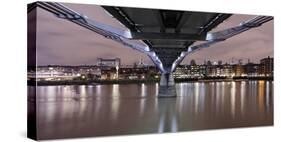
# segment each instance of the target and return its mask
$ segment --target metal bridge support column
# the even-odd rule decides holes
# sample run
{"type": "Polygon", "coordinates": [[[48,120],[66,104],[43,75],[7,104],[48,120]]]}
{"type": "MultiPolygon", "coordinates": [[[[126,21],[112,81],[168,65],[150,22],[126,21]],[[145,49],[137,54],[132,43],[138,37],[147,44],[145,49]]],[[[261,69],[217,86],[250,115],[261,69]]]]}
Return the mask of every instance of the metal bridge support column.
{"type": "Polygon", "coordinates": [[[176,89],[174,79],[172,73],[162,73],[161,77],[159,90],[158,97],[176,97],[176,89]]]}

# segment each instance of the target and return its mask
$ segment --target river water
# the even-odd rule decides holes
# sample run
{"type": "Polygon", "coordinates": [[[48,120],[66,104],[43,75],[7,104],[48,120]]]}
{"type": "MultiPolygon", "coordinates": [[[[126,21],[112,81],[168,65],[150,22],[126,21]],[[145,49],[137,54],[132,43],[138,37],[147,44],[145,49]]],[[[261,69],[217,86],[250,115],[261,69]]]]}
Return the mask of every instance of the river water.
{"type": "Polygon", "coordinates": [[[100,85],[38,86],[36,91],[34,87],[29,87],[29,95],[36,94],[37,109],[36,113],[37,121],[37,130],[39,139],[51,139],[81,137],[104,136],[114,135],[135,134],[157,133],[212,129],[259,126],[273,125],[273,81],[237,81],[235,82],[198,82],[180,83],[176,84],[176,89],[178,96],[175,98],[157,98],[159,83],[145,84],[124,84],[100,85]]]}

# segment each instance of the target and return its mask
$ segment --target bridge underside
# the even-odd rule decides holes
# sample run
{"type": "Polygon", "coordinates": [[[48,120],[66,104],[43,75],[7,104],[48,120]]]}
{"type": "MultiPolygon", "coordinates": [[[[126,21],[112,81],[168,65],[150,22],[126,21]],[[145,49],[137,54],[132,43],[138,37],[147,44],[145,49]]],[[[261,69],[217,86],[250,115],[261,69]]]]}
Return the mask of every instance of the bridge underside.
{"type": "Polygon", "coordinates": [[[185,11],[180,11],[164,10],[152,9],[130,8],[118,7],[104,6],[102,7],[106,10],[114,17],[118,20],[130,30],[137,34],[132,34],[132,38],[135,39],[141,40],[149,46],[150,50],[155,52],[157,57],[160,59],[163,67],[161,80],[160,85],[159,96],[176,96],[174,80],[172,75],[173,69],[172,70],[173,63],[177,60],[181,53],[187,51],[190,45],[191,45],[196,41],[205,41],[207,33],[214,28],[223,21],[231,16],[230,14],[212,13],[195,12],[185,11]]]}
{"type": "Polygon", "coordinates": [[[104,9],[115,18],[128,28],[128,30],[119,29],[106,24],[100,23],[85,16],[59,3],[47,2],[37,2],[28,6],[28,12],[38,6],[52,13],[59,18],[65,19],[99,34],[109,39],[113,40],[126,46],[139,51],[147,55],[159,69],[162,72],[160,84],[159,97],[172,97],[176,96],[176,93],[174,79],[172,74],[178,64],[184,59],[186,55],[197,50],[208,47],[213,44],[220,42],[253,28],[258,27],[274,18],[270,16],[258,16],[250,20],[243,22],[237,26],[213,33],[208,33],[215,27],[231,16],[230,14],[181,11],[179,11],[133,8],[115,7],[103,6],[104,9]],[[191,45],[196,41],[206,41],[197,45],[191,45]],[[136,42],[133,40],[141,40],[143,43],[136,42]]]}

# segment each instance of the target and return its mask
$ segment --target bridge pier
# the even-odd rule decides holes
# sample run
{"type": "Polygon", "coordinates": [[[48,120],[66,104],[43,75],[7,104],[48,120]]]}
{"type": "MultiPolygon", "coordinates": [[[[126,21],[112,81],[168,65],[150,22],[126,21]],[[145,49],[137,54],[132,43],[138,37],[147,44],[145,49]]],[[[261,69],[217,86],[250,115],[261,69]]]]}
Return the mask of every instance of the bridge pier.
{"type": "Polygon", "coordinates": [[[176,90],[174,78],[172,74],[173,73],[162,73],[161,77],[159,90],[158,97],[176,97],[176,90]]]}

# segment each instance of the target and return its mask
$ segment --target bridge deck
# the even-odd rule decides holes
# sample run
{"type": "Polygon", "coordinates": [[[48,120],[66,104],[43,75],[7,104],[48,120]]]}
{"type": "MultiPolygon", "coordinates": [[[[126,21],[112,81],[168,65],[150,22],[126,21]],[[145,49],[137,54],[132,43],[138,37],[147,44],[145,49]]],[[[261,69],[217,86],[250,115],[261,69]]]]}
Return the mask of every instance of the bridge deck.
{"type": "Polygon", "coordinates": [[[152,51],[154,51],[162,62],[165,68],[170,68],[175,60],[179,57],[182,51],[186,51],[188,47],[196,41],[201,41],[206,39],[206,33],[213,29],[222,22],[231,16],[231,14],[211,13],[199,12],[167,10],[153,9],[135,8],[119,7],[103,6],[103,8],[109,12],[113,16],[129,29],[137,34],[132,35],[134,39],[140,39],[149,46],[152,51]]]}

